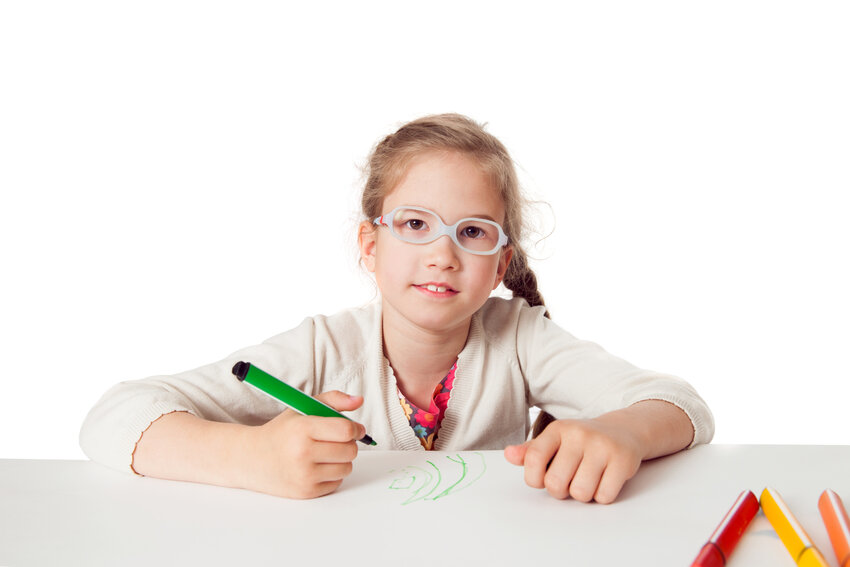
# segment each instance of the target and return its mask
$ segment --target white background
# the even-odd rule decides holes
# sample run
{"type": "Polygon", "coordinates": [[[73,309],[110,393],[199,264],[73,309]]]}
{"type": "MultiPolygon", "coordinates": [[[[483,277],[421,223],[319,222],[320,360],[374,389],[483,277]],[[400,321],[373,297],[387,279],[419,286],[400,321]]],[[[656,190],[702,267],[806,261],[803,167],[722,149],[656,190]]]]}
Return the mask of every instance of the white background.
{"type": "Polygon", "coordinates": [[[0,6],[0,361],[0,458],[80,458],[77,431],[87,411],[107,388],[118,381],[194,368],[296,325],[303,317],[365,303],[375,294],[369,279],[358,267],[354,245],[360,170],[372,144],[401,123],[427,113],[459,111],[487,124],[512,152],[530,196],[549,203],[536,208],[543,239],[533,264],[552,315],[565,328],[641,366],[681,375],[692,383],[714,409],[718,443],[850,443],[845,385],[850,377],[850,271],[848,267],[850,158],[850,11],[843,2],[589,2],[562,4],[501,2],[316,2],[293,8],[282,2],[170,2],[3,2],[0,6]]]}

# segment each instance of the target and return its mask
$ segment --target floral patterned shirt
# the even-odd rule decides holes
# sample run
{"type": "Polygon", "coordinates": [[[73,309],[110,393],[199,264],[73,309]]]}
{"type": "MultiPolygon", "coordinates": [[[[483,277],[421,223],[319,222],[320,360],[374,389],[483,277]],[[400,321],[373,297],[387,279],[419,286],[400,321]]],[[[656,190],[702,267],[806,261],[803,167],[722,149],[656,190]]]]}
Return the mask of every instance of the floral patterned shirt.
{"type": "Polygon", "coordinates": [[[434,390],[429,409],[426,411],[409,402],[399,390],[398,394],[401,405],[417,438],[426,450],[432,450],[437,437],[437,434],[449,400],[455,377],[457,363],[455,363],[447,374],[434,390]]]}

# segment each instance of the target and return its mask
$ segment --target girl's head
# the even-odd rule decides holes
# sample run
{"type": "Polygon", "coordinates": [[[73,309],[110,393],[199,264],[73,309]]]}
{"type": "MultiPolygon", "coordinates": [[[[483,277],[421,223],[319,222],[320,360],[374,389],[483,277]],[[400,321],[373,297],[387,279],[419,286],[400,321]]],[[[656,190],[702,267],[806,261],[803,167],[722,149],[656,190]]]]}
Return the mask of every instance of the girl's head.
{"type": "MultiPolygon", "coordinates": [[[[508,244],[499,254],[495,285],[501,280],[516,296],[525,298],[531,305],[542,305],[543,301],[537,289],[536,278],[530,269],[521,243],[524,235],[523,210],[524,203],[513,162],[502,143],[469,118],[454,113],[421,118],[404,125],[375,146],[366,165],[366,180],[362,198],[362,212],[366,220],[360,234],[377,229],[369,222],[386,213],[389,205],[422,205],[429,201],[429,187],[427,177],[442,173],[464,177],[466,185],[461,187],[481,187],[480,192],[441,194],[439,202],[463,215],[463,207],[452,207],[455,201],[467,199],[495,214],[501,213],[501,218],[495,219],[500,224],[508,238],[508,244]],[[397,203],[390,196],[397,190],[404,192],[404,202],[397,203]],[[436,174],[431,163],[442,167],[436,174]],[[412,198],[418,202],[408,202],[412,198]]],[[[467,255],[464,259],[474,266],[482,259],[467,255]]],[[[450,246],[450,240],[446,237],[438,247],[450,246]]],[[[460,218],[442,218],[449,225],[460,218]]],[[[478,214],[484,212],[476,209],[465,214],[478,214]]],[[[442,182],[435,178],[435,187],[442,182]]]]}

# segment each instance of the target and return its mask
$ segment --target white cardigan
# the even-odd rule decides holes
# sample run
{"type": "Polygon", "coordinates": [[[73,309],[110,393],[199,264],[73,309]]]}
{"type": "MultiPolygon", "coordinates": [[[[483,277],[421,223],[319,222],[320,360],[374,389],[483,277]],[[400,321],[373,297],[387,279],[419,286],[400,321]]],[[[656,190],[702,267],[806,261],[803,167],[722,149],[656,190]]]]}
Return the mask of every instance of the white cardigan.
{"type": "MultiPolygon", "coordinates": [[[[231,370],[236,361],[249,361],[267,372],[312,395],[333,389],[364,397],[364,405],[346,415],[363,424],[377,445],[373,450],[424,450],[409,424],[398,400],[396,381],[383,352],[380,300],[365,307],[305,319],[299,326],[257,345],[239,351],[221,361],[179,374],[119,383],[108,391],[90,411],[80,433],[81,448],[90,459],[129,473],[134,449],[143,432],[154,420],[171,411],[186,411],[207,420],[261,425],[285,409],[284,405],[236,379],[231,370]]],[[[664,400],[678,406],[691,418],[695,433],[692,445],[710,442],[715,428],[709,408],[690,385],[679,378],[640,369],[608,353],[593,343],[580,341],[543,316],[543,307],[530,308],[523,299],[490,298],[472,319],[468,340],[459,356],[455,382],[435,446],[436,450],[498,449],[526,440],[529,430],[528,408],[537,405],[557,418],[589,418],[648,399],[664,400]]]]}

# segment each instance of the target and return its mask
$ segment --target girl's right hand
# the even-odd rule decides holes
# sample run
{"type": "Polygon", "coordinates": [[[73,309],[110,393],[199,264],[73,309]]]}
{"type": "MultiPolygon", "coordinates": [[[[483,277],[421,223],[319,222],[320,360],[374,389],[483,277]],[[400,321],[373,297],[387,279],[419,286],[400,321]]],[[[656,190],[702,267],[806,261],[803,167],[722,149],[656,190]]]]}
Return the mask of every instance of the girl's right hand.
{"type": "MultiPolygon", "coordinates": [[[[358,454],[357,441],[366,434],[364,426],[348,419],[310,416],[304,416],[292,410],[287,410],[261,426],[251,428],[244,480],[245,488],[278,496],[301,499],[314,498],[333,492],[352,471],[352,462],[358,454]]],[[[319,400],[339,411],[351,411],[362,405],[363,397],[351,396],[338,391],[330,391],[316,396],[319,400]]]]}

